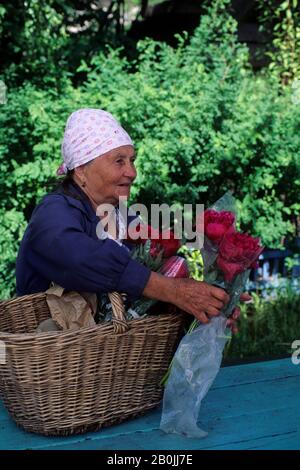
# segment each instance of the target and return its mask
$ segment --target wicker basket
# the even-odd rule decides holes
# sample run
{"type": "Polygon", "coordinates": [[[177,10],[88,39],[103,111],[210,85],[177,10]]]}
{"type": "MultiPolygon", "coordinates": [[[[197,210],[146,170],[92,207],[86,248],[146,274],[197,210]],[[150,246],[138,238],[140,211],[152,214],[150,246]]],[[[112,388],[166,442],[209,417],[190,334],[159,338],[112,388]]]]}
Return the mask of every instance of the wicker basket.
{"type": "Polygon", "coordinates": [[[28,431],[48,435],[70,435],[98,429],[144,413],[160,403],[163,390],[159,383],[166,372],[174,352],[183,332],[184,315],[180,313],[153,315],[126,323],[122,299],[118,293],[110,294],[114,313],[113,322],[76,330],[41,333],[34,332],[40,322],[50,317],[45,292],[0,302],[0,340],[5,346],[5,364],[0,364],[0,394],[10,414],[16,423],[28,431]]]}

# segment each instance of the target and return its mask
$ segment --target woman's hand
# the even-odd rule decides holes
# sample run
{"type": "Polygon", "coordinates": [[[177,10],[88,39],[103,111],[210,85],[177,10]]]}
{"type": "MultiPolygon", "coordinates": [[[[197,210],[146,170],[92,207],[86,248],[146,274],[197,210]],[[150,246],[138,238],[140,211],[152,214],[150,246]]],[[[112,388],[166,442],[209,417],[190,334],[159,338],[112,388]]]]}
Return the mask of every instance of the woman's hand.
{"type": "Polygon", "coordinates": [[[195,316],[201,323],[209,323],[209,318],[220,315],[220,312],[229,300],[228,294],[222,289],[210,285],[205,282],[201,282],[190,279],[172,279],[175,281],[174,286],[172,303],[181,309],[195,316]]]}
{"type": "Polygon", "coordinates": [[[192,279],[174,278],[168,278],[156,273],[152,272],[149,280],[144,290],[143,295],[173,304],[184,311],[191,314],[202,323],[209,323],[209,318],[219,315],[221,310],[229,300],[228,294],[222,289],[215,287],[204,282],[196,281],[192,279]]]}
{"type": "MultiPolygon", "coordinates": [[[[232,333],[233,334],[234,334],[238,333],[237,322],[238,319],[240,315],[240,308],[238,307],[236,307],[233,311],[227,322],[226,326],[231,329],[232,333]]],[[[252,296],[245,292],[240,297],[240,301],[244,302],[248,302],[252,300],[252,296]]]]}

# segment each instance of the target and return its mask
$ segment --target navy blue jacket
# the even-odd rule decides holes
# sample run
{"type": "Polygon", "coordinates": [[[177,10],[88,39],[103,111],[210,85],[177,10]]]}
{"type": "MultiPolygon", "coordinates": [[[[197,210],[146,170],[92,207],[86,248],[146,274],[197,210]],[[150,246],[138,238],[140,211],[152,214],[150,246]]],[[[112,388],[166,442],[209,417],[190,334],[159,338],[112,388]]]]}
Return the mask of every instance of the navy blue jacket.
{"type": "Polygon", "coordinates": [[[47,290],[53,281],[68,290],[102,293],[115,291],[127,293],[131,300],[140,297],[149,278],[151,271],[130,257],[130,251],[110,239],[99,240],[96,233],[96,226],[100,222],[87,197],[77,185],[72,183],[72,192],[80,196],[81,200],[65,194],[60,190],[46,195],[38,206],[34,209],[20,246],[16,264],[17,295],[30,294],[47,290]]]}

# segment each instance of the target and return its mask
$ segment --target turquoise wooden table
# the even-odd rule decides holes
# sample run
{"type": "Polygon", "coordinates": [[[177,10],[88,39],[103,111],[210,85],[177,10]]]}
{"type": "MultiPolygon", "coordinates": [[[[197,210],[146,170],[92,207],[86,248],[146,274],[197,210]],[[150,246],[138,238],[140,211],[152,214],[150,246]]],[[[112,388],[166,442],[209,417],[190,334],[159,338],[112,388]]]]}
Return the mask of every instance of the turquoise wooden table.
{"type": "Polygon", "coordinates": [[[45,437],[25,432],[17,427],[11,419],[2,404],[0,404],[0,449],[89,450],[139,450],[143,449],[158,450],[233,449],[300,449],[300,365],[294,365],[290,359],[279,360],[222,368],[213,386],[202,405],[200,420],[202,427],[209,432],[209,436],[201,440],[185,438],[177,435],[167,435],[159,430],[161,409],[157,409],[143,416],[97,432],[68,437],[45,437]]]}

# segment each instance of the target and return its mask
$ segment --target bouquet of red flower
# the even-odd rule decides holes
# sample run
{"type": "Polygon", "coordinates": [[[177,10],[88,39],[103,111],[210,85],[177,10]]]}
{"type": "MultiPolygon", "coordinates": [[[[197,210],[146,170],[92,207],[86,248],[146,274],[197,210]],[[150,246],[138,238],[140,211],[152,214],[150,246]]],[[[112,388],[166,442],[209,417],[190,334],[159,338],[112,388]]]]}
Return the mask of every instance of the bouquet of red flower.
{"type": "MultiPolygon", "coordinates": [[[[175,238],[174,234],[170,229],[160,232],[152,227],[147,225],[139,225],[136,230],[141,234],[137,240],[130,240],[130,236],[128,239],[137,245],[132,252],[132,258],[137,260],[154,271],[169,277],[183,278],[189,276],[188,266],[185,259],[177,255],[177,252],[181,246],[181,241],[175,238]]],[[[132,317],[136,318],[146,314],[150,308],[158,301],[142,297],[134,302],[128,312],[132,317]]]]}
{"type": "MultiPolygon", "coordinates": [[[[187,263],[185,259],[177,255],[177,252],[181,246],[181,241],[175,238],[174,234],[171,230],[167,230],[160,232],[151,226],[144,224],[138,224],[134,231],[139,235],[137,239],[132,239],[129,233],[127,233],[126,239],[135,245],[131,253],[131,257],[148,267],[153,271],[158,272],[167,277],[173,277],[180,278],[188,277],[189,273],[187,263]]],[[[142,297],[131,304],[126,311],[126,316],[128,320],[141,318],[148,314],[149,310],[157,301],[153,299],[142,297]]],[[[103,294],[100,299],[100,317],[101,321],[110,321],[112,317],[112,307],[109,299],[107,295],[103,294]]],[[[125,307],[126,305],[126,298],[124,295],[125,307]]]]}
{"type": "Polygon", "coordinates": [[[174,356],[164,395],[163,412],[160,428],[167,433],[173,432],[185,435],[189,437],[203,437],[208,435],[196,425],[202,400],[205,396],[213,382],[219,370],[226,341],[230,338],[230,331],[226,331],[227,319],[231,314],[245,288],[250,273],[250,269],[255,266],[258,258],[263,249],[258,239],[237,231],[235,225],[236,216],[235,201],[232,195],[228,191],[211,209],[204,211],[204,217],[198,222],[197,231],[204,231],[204,243],[201,251],[204,268],[204,281],[226,290],[229,295],[230,300],[219,316],[212,318],[208,324],[201,324],[198,320],[194,320],[187,335],[183,338],[174,356]]]}

